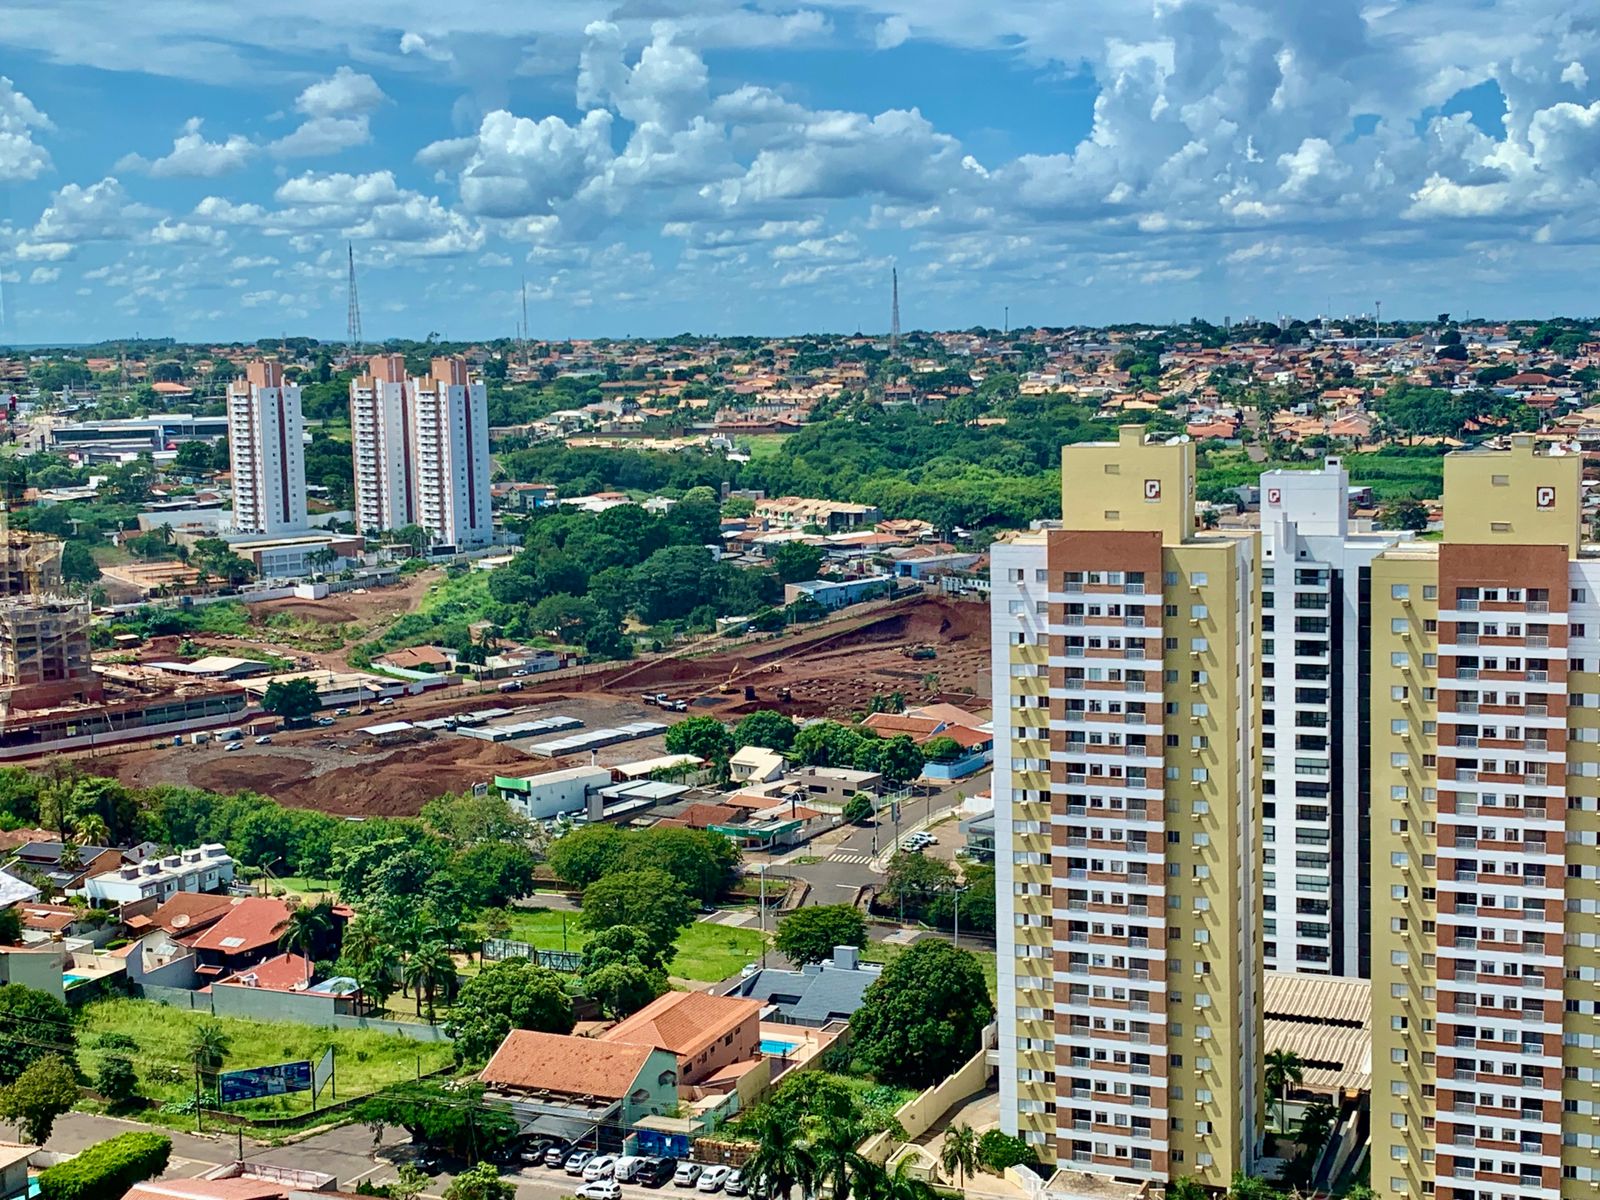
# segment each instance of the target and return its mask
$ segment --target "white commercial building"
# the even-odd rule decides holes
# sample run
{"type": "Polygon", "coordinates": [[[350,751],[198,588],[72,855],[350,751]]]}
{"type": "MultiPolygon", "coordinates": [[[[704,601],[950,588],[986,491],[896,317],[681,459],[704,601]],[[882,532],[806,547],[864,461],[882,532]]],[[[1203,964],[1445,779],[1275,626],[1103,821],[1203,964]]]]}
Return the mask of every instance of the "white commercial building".
{"type": "Polygon", "coordinates": [[[245,380],[231,383],[227,397],[228,435],[233,481],[234,529],[243,533],[272,535],[305,530],[307,523],[302,414],[299,388],[285,381],[281,364],[274,362],[255,362],[248,365],[245,380]]]}
{"type": "Polygon", "coordinates": [[[1320,471],[1276,470],[1261,476],[1263,694],[1264,966],[1284,972],[1370,977],[1369,785],[1362,767],[1370,745],[1367,658],[1371,650],[1370,563],[1377,554],[1412,534],[1394,531],[1351,531],[1348,515],[1349,473],[1331,457],[1320,471]]]}
{"type": "Polygon", "coordinates": [[[531,820],[546,820],[562,814],[580,813],[587,809],[590,795],[611,784],[612,774],[607,768],[582,766],[521,777],[495,777],[495,785],[508,804],[522,816],[531,820]]]}
{"type": "Polygon", "coordinates": [[[486,388],[482,381],[469,380],[464,359],[435,358],[429,376],[407,378],[403,356],[382,354],[371,359],[368,373],[351,382],[351,417],[358,531],[368,535],[416,524],[428,530],[435,547],[459,550],[480,548],[493,542],[486,388]]]}
{"type": "Polygon", "coordinates": [[[126,864],[114,871],[89,877],[83,883],[81,893],[91,904],[113,906],[151,898],[163,902],[180,892],[217,892],[226,889],[234,879],[236,863],[222,844],[205,844],[197,848],[158,858],[150,858],[139,864],[126,864]]]}

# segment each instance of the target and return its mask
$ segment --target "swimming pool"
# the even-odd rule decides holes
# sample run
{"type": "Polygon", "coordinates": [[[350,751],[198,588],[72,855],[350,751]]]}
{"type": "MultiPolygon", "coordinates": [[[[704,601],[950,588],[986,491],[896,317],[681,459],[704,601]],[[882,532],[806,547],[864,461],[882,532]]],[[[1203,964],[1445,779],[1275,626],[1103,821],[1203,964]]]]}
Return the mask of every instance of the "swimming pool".
{"type": "Polygon", "coordinates": [[[88,977],[81,976],[69,973],[63,973],[63,987],[68,988],[81,983],[88,982],[88,977]]]}
{"type": "Polygon", "coordinates": [[[771,1038],[762,1038],[759,1043],[759,1047],[762,1053],[769,1056],[786,1057],[792,1054],[797,1047],[798,1043],[771,1038]]]}

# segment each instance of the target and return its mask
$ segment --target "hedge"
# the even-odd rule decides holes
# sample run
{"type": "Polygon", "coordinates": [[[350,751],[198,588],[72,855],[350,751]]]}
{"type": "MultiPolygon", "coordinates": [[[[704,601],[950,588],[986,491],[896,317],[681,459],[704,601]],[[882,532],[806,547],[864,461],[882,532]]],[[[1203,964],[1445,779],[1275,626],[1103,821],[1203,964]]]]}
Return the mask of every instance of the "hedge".
{"type": "Polygon", "coordinates": [[[156,1133],[131,1132],[118,1135],[86,1149],[73,1158],[47,1169],[38,1176],[39,1192],[42,1200],[117,1200],[136,1184],[160,1174],[167,1168],[172,1145],[168,1137],[156,1133]]]}

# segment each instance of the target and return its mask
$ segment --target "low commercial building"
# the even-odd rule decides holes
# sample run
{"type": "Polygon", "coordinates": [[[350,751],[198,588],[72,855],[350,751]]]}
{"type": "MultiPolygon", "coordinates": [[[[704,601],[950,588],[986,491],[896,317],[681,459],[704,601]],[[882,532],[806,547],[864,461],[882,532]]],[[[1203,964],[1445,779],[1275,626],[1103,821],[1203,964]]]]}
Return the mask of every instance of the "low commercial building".
{"type": "Polygon", "coordinates": [[[806,794],[806,802],[816,807],[841,808],[859,791],[875,796],[882,791],[883,777],[879,772],[833,767],[807,767],[795,774],[792,779],[806,794]]]}
{"type": "Polygon", "coordinates": [[[478,1076],[492,1099],[509,1104],[525,1135],[549,1135],[573,1142],[596,1135],[604,1126],[608,1131],[626,1130],[645,1117],[670,1113],[678,1107],[678,1062],[672,1051],[655,1046],[513,1029],[478,1076]]]}
{"type": "Polygon", "coordinates": [[[785,585],[784,601],[787,606],[806,598],[831,611],[874,599],[884,598],[892,594],[893,582],[888,576],[872,576],[862,578],[843,580],[827,580],[817,579],[785,585]]]}
{"type": "Polygon", "coordinates": [[[546,820],[560,815],[587,811],[591,795],[612,784],[612,773],[608,768],[583,766],[519,777],[495,776],[494,785],[504,800],[521,815],[531,820],[546,820]]]}

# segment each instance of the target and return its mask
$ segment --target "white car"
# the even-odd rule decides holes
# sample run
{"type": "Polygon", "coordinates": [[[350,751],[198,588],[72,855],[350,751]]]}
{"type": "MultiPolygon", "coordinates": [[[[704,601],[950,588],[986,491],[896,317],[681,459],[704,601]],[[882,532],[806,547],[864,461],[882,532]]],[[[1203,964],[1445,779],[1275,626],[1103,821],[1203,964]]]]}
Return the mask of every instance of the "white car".
{"type": "Polygon", "coordinates": [[[273,740],[270,735],[262,735],[255,738],[254,740],[256,745],[271,745],[273,740]]]}
{"type": "Polygon", "coordinates": [[[612,1178],[617,1157],[610,1155],[601,1155],[590,1160],[583,1168],[583,1178],[587,1183],[612,1178]]]}
{"type": "Polygon", "coordinates": [[[721,1189],[731,1172],[731,1168],[723,1165],[710,1165],[703,1171],[696,1186],[699,1192],[708,1193],[713,1193],[721,1189]]]}
{"type": "Polygon", "coordinates": [[[228,752],[239,751],[245,747],[243,741],[233,741],[225,745],[224,750],[228,752]]]}
{"type": "Polygon", "coordinates": [[[619,1200],[622,1195],[621,1185],[610,1179],[601,1179],[583,1183],[575,1188],[573,1194],[583,1200],[619,1200]]]}

